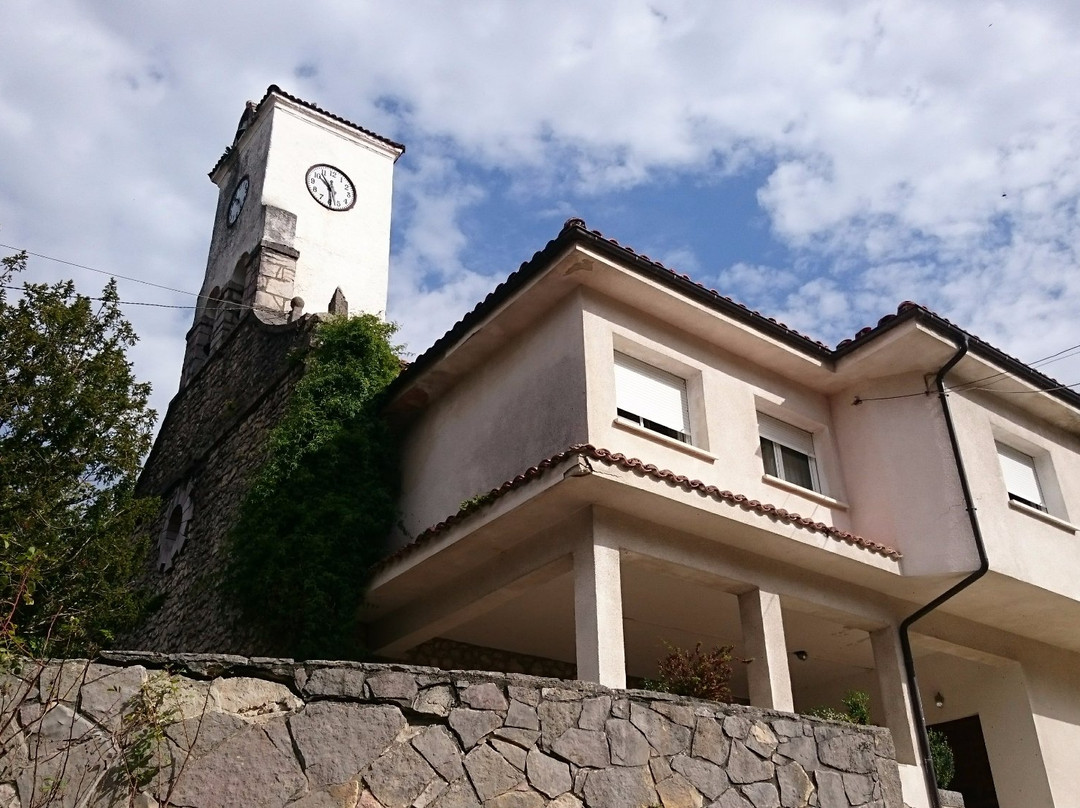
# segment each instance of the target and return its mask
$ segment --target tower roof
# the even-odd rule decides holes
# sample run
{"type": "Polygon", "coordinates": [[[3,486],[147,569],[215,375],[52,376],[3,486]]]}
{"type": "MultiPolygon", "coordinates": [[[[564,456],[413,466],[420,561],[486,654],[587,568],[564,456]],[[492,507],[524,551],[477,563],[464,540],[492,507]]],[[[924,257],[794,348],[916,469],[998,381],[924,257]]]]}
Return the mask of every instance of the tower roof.
{"type": "Polygon", "coordinates": [[[271,84],[267,89],[262,99],[256,104],[249,102],[242,117],[236,139],[222,154],[209,173],[211,179],[233,151],[239,137],[251,122],[257,116],[271,96],[278,96],[292,102],[360,132],[402,153],[405,151],[405,146],[324,109],[313,103],[306,101],[283,90],[275,84],[271,84]]]}

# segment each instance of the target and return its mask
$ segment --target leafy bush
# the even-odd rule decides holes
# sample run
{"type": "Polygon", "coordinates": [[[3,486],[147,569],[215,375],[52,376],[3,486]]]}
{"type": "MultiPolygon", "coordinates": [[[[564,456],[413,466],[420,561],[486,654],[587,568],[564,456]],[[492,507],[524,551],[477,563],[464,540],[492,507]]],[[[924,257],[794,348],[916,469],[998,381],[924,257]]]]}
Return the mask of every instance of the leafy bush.
{"type": "Polygon", "coordinates": [[[858,725],[870,725],[870,698],[868,692],[857,690],[849,690],[842,700],[845,709],[841,711],[830,706],[820,706],[812,708],[805,713],[810,716],[826,720],[840,721],[858,725]]]}
{"type": "Polygon", "coordinates": [[[731,664],[733,645],[716,646],[702,654],[700,642],[691,650],[666,644],[669,654],[658,662],[658,680],[646,682],[648,688],[678,695],[730,703],[732,698],[730,683],[732,672],[731,664]]]}
{"type": "Polygon", "coordinates": [[[946,736],[939,731],[932,728],[927,728],[932,762],[936,781],[939,788],[948,789],[955,776],[955,759],[953,751],[946,736]]]}
{"type": "Polygon", "coordinates": [[[265,653],[300,658],[359,658],[364,653],[357,641],[357,611],[361,607],[367,569],[382,556],[384,541],[396,519],[397,453],[390,431],[380,414],[383,392],[400,370],[400,361],[390,340],[395,328],[372,315],[328,320],[319,325],[314,345],[306,357],[306,371],[296,387],[280,424],[271,432],[268,457],[249,490],[228,544],[227,588],[234,596],[244,619],[258,628],[265,653]]]}

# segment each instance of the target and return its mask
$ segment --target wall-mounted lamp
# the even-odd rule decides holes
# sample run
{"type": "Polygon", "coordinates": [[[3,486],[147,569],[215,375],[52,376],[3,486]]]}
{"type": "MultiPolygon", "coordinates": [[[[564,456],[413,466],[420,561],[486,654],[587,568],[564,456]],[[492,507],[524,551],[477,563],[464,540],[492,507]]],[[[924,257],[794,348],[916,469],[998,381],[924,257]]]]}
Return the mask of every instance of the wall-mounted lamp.
{"type": "Polygon", "coordinates": [[[806,661],[809,656],[808,652],[804,650],[797,650],[792,653],[798,660],[802,661],[806,661]]]}
{"type": "Polygon", "coordinates": [[[935,694],[934,698],[934,702],[937,708],[942,708],[944,705],[944,697],[940,691],[935,694]]]}

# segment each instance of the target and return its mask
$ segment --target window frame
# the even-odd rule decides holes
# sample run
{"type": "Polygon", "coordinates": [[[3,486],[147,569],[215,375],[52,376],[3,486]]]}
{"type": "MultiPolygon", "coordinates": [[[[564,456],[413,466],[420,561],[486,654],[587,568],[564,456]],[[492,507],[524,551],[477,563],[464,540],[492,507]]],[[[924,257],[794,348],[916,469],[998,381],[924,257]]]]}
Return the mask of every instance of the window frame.
{"type": "MultiPolygon", "coordinates": [[[[687,446],[695,445],[690,409],[688,382],[686,378],[619,350],[615,349],[613,353],[613,367],[616,418],[687,446]],[[645,398],[654,398],[656,391],[647,388],[667,386],[669,392],[677,392],[679,399],[679,417],[669,415],[663,421],[646,416],[656,414],[656,410],[649,412],[651,406],[657,406],[657,402],[642,402],[650,405],[632,408],[621,405],[631,404],[636,394],[645,398]],[[628,378],[625,374],[634,374],[637,378],[635,383],[639,389],[634,393],[628,390],[626,383],[619,380],[628,378]],[[681,421],[681,429],[674,425],[677,420],[681,421]],[[634,412],[639,408],[643,412],[634,412]]],[[[669,402],[660,401],[658,407],[673,410],[669,402]]]]}
{"type": "Polygon", "coordinates": [[[1051,514],[1048,502],[1046,487],[1040,476],[1038,458],[1026,452],[1001,441],[994,441],[1007,499],[1045,514],[1051,514]],[[1025,483],[1032,484],[1038,497],[1037,501],[1025,495],[1032,492],[1019,493],[1011,489],[1014,487],[1023,488],[1025,483]],[[1024,477],[1030,477],[1030,482],[1024,479],[1024,477]]]}
{"type": "MultiPolygon", "coordinates": [[[[824,495],[822,480],[817,461],[814,433],[759,411],[757,414],[759,445],[765,475],[818,495],[824,495]],[[811,486],[806,486],[800,479],[787,476],[784,460],[784,449],[805,459],[811,486]]],[[[796,476],[794,471],[791,471],[792,476],[796,476]]]]}

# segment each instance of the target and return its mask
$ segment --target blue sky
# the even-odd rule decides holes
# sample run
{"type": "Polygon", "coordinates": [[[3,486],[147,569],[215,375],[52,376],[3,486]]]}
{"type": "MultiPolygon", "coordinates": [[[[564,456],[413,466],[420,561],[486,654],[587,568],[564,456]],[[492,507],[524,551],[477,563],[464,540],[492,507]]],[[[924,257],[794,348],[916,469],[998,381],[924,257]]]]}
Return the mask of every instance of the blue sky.
{"type": "MultiPolygon", "coordinates": [[[[410,351],[418,354],[575,215],[624,244],[831,345],[913,298],[1028,362],[1080,342],[1080,6],[1073,1],[979,2],[777,0],[768,4],[682,0],[532,0],[449,3],[415,0],[138,4],[96,0],[11,0],[0,7],[0,242],[190,292],[201,284],[217,190],[205,176],[231,138],[245,100],[260,98],[270,83],[408,145],[396,171],[389,313],[410,351]]],[[[162,411],[175,390],[191,310],[131,307],[127,310],[142,339],[133,356],[138,374],[155,386],[154,405],[162,411]]],[[[121,281],[122,299],[191,306],[193,296],[121,281]]],[[[73,276],[86,293],[100,289],[104,277],[34,259],[33,278],[73,276]]],[[[1044,368],[1064,382],[1080,382],[1080,359],[1068,357],[1044,368]]]]}

